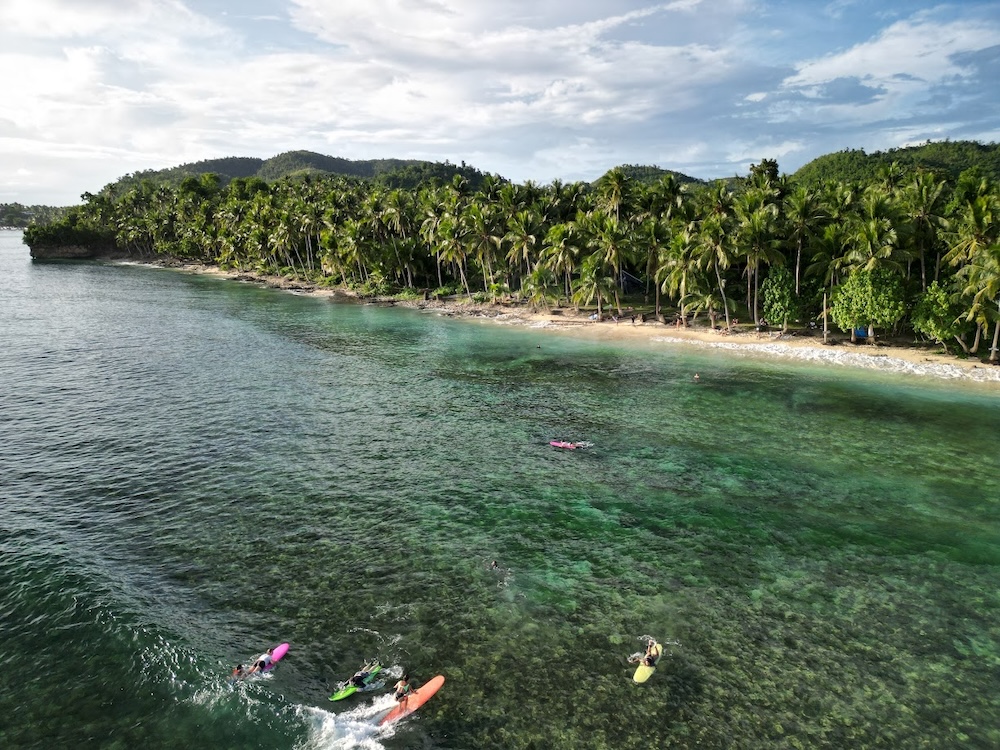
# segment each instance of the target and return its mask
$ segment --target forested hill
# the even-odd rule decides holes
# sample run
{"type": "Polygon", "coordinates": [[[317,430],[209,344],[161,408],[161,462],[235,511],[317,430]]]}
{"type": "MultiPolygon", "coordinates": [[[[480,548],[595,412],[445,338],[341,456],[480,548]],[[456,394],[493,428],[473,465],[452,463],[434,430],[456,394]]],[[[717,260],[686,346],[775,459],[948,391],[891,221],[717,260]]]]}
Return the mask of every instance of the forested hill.
{"type": "Polygon", "coordinates": [[[617,168],[627,177],[635,182],[648,185],[660,181],[664,176],[672,175],[678,184],[704,184],[704,181],[673,170],[664,169],[657,166],[635,165],[623,165],[617,168]]]}
{"type": "Polygon", "coordinates": [[[219,175],[223,185],[236,178],[258,178],[270,183],[285,178],[326,175],[336,175],[376,181],[390,187],[413,188],[435,178],[441,182],[449,182],[457,175],[461,175],[476,190],[486,175],[472,166],[428,161],[395,159],[352,160],[324,155],[308,151],[291,151],[266,159],[247,157],[231,157],[194,162],[163,170],[146,170],[127,175],[114,183],[118,189],[125,190],[145,181],[177,187],[187,178],[212,173],[219,175]]]}
{"type": "Polygon", "coordinates": [[[0,203],[0,228],[24,228],[33,222],[41,224],[47,224],[62,218],[66,212],[66,208],[38,205],[26,206],[19,203],[0,203]]]}
{"type": "Polygon", "coordinates": [[[841,182],[851,184],[866,184],[875,180],[884,169],[894,163],[906,170],[920,168],[937,173],[939,177],[955,180],[964,172],[971,169],[977,170],[982,177],[987,177],[994,181],[1000,181],[1000,144],[983,144],[972,141],[943,141],[867,154],[863,149],[855,150],[851,149],[825,155],[817,158],[802,167],[791,176],[795,182],[813,189],[827,182],[841,182]]]}

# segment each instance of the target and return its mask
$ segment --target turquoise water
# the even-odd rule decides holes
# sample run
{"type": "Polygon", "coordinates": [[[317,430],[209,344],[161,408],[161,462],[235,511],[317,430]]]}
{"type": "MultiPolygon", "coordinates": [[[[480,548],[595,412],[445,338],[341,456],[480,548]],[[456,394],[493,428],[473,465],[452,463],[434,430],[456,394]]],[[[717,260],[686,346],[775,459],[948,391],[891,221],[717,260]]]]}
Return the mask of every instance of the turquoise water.
{"type": "Polygon", "coordinates": [[[0,746],[19,748],[596,748],[995,747],[1000,744],[1000,451],[1000,391],[910,377],[759,362],[665,345],[610,345],[403,310],[334,302],[166,270],[85,263],[32,264],[17,232],[0,232],[0,570],[0,746]],[[331,704],[326,696],[372,655],[420,683],[443,673],[446,686],[416,714],[387,732],[374,723],[393,701],[382,692],[331,704]],[[230,688],[225,681],[231,667],[284,640],[292,651],[271,675],[230,688]],[[644,634],[672,642],[656,674],[643,686],[632,685],[627,656],[642,649],[644,634]],[[568,452],[547,446],[553,438],[592,441],[593,448],[568,452]]]}

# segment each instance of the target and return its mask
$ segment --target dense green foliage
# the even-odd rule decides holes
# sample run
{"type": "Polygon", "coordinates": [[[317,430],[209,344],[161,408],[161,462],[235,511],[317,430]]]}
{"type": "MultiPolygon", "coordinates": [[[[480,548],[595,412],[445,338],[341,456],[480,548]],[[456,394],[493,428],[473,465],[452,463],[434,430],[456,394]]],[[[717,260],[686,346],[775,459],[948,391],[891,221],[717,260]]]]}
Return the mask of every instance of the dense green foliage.
{"type": "Polygon", "coordinates": [[[24,228],[33,223],[46,224],[58,221],[66,212],[66,208],[36,205],[25,206],[17,202],[8,204],[0,204],[0,227],[24,228]]]}
{"type": "Polygon", "coordinates": [[[637,165],[622,165],[616,168],[626,175],[630,180],[646,185],[654,184],[664,177],[669,175],[680,184],[705,184],[703,181],[676,171],[661,168],[657,166],[637,165]]]}
{"type": "Polygon", "coordinates": [[[957,180],[962,173],[970,169],[978,169],[981,175],[995,182],[1000,180],[1000,144],[984,144],[968,141],[943,141],[867,154],[863,149],[850,149],[818,157],[795,172],[794,179],[798,184],[815,188],[827,182],[866,183],[874,181],[885,169],[894,164],[906,171],[924,169],[951,180],[957,180]]]}
{"type": "MultiPolygon", "coordinates": [[[[461,293],[475,300],[522,300],[541,307],[559,303],[595,305],[600,316],[609,306],[621,314],[624,296],[643,288],[652,313],[662,319],[664,299],[684,316],[701,312],[730,326],[734,317],[805,326],[829,313],[844,330],[868,329],[870,334],[913,330],[913,312],[934,281],[944,298],[932,316],[923,306],[917,329],[938,340],[945,331],[971,354],[992,329],[991,358],[996,359],[1000,328],[1000,191],[996,182],[967,169],[954,181],[892,162],[866,183],[833,182],[814,189],[779,175],[777,162],[764,160],[736,183],[683,184],[668,172],[649,185],[632,178],[621,167],[611,170],[595,183],[510,184],[487,174],[476,186],[459,174],[444,182],[435,175],[416,188],[395,188],[377,181],[319,175],[268,182],[257,177],[226,181],[213,174],[186,177],[174,188],[145,181],[125,191],[119,184],[92,196],[63,224],[78,232],[91,229],[100,240],[113,234],[119,248],[131,253],[171,255],[259,273],[307,277],[322,284],[350,286],[366,294],[461,293]],[[957,311],[952,321],[927,322],[944,309],[957,311]],[[823,310],[825,292],[832,308],[823,310]]],[[[25,237],[29,245],[43,241],[38,232],[25,237]]]]}
{"type": "Polygon", "coordinates": [[[79,207],[74,207],[65,212],[61,220],[47,224],[30,223],[24,230],[24,242],[32,248],[78,247],[85,248],[92,248],[99,252],[115,248],[116,238],[112,229],[88,217],[79,207]]]}
{"type": "Polygon", "coordinates": [[[145,182],[177,188],[187,178],[199,179],[206,174],[216,174],[224,186],[234,179],[258,178],[271,183],[286,178],[341,176],[367,180],[374,180],[391,187],[413,188],[433,178],[447,183],[459,174],[477,188],[485,176],[482,172],[468,165],[397,159],[352,160],[299,150],[283,153],[266,160],[247,157],[233,157],[200,161],[164,170],[148,170],[127,175],[106,188],[120,194],[135,188],[145,182]]]}

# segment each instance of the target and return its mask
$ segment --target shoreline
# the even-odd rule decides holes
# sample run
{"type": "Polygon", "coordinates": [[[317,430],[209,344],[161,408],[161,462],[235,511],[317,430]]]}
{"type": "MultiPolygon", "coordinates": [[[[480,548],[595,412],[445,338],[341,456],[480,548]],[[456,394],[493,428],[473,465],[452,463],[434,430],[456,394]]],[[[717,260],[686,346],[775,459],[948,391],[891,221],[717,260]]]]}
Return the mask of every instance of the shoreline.
{"type": "Polygon", "coordinates": [[[880,343],[875,345],[851,344],[849,334],[830,334],[828,343],[823,343],[821,331],[803,333],[774,331],[758,333],[744,324],[730,333],[711,329],[704,325],[678,327],[653,321],[642,322],[625,317],[619,320],[592,321],[586,313],[567,308],[554,308],[547,311],[534,310],[526,306],[469,302],[465,300],[400,300],[389,298],[363,298],[344,289],[322,287],[307,281],[236,271],[226,271],[212,264],[139,262],[138,265],[149,265],[261,285],[298,294],[409,308],[430,313],[542,330],[598,341],[620,342],[633,341],[651,344],[682,345],[758,358],[795,360],[806,363],[874,370],[936,379],[1000,385],[1000,366],[991,365],[976,358],[964,359],[943,353],[940,345],[908,346],[880,343]]]}

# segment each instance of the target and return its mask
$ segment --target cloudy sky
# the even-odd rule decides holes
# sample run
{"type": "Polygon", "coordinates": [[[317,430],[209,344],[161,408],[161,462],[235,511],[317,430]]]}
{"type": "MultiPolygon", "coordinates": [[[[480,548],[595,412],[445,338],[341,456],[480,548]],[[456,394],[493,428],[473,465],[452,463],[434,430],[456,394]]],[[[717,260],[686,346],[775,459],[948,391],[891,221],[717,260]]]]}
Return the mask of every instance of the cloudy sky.
{"type": "Polygon", "coordinates": [[[659,3],[648,0],[0,0],[0,201],[67,206],[125,174],[222,156],[271,156],[297,148],[353,159],[396,157],[467,163],[517,181],[592,180],[617,164],[653,164],[705,179],[746,173],[750,164],[772,157],[789,174],[818,155],[849,148],[878,150],[942,139],[1000,142],[1000,4],[994,0],[683,0],[659,3]]]}

